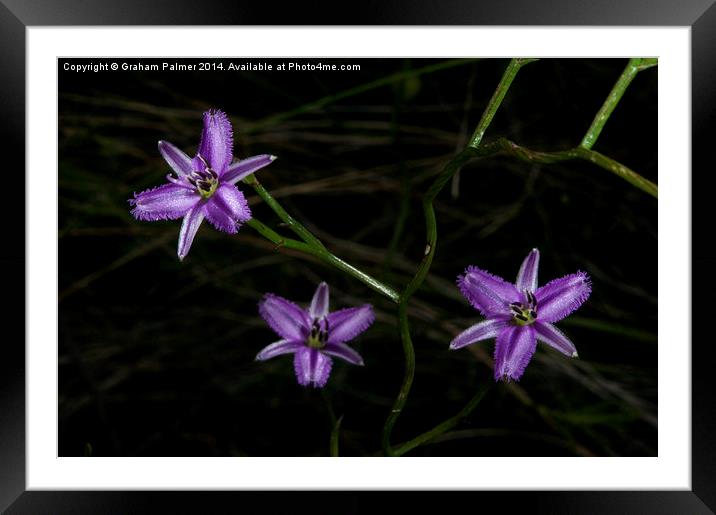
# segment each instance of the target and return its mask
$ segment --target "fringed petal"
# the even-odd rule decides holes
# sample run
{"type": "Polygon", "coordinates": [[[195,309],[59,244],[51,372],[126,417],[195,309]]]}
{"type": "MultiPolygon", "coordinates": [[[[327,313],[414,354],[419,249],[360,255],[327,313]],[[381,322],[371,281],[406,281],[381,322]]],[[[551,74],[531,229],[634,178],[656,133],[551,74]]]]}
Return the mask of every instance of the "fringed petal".
{"type": "Polygon", "coordinates": [[[251,219],[251,212],[243,193],[238,190],[235,186],[224,184],[219,187],[209,199],[206,204],[205,211],[208,221],[218,230],[232,234],[236,233],[241,224],[251,219]]]}
{"type": "Polygon", "coordinates": [[[259,313],[273,330],[280,336],[285,339],[299,341],[304,341],[308,333],[310,322],[306,312],[293,302],[276,295],[270,294],[266,294],[263,299],[259,304],[259,313]]]}
{"type": "Polygon", "coordinates": [[[156,221],[159,220],[171,220],[181,218],[195,205],[199,202],[200,197],[196,192],[174,184],[165,184],[163,185],[134,195],[134,198],[129,201],[133,207],[131,214],[136,218],[140,220],[156,221]]]}
{"type": "Polygon", "coordinates": [[[485,316],[498,315],[510,316],[509,303],[520,301],[521,296],[516,287],[500,278],[471,265],[466,271],[464,275],[458,277],[458,285],[464,297],[478,310],[485,316]]]}
{"type": "Polygon", "coordinates": [[[332,366],[332,361],[329,357],[322,354],[316,349],[305,347],[294,354],[294,366],[297,379],[299,383],[304,386],[313,386],[319,388],[324,387],[329,377],[332,366]]]}
{"type": "Polygon", "coordinates": [[[574,274],[568,275],[550,282],[536,291],[535,295],[537,302],[537,312],[538,320],[545,322],[556,322],[563,319],[581,306],[587,299],[591,292],[591,282],[587,274],[581,271],[574,274]]]}
{"type": "Polygon", "coordinates": [[[231,124],[226,114],[219,110],[211,110],[204,113],[203,120],[204,125],[198,152],[218,175],[222,175],[231,162],[233,157],[233,134],[231,124]]]}
{"type": "Polygon", "coordinates": [[[332,344],[342,343],[351,340],[367,329],[371,325],[375,319],[372,306],[368,305],[364,305],[359,307],[348,308],[333,312],[328,314],[326,318],[328,334],[327,343],[332,344]]]}
{"type": "Polygon", "coordinates": [[[536,347],[536,338],[534,330],[531,326],[513,326],[511,325],[504,328],[497,336],[495,350],[495,363],[494,374],[495,380],[510,380],[517,381],[521,378],[535,351],[536,347]]]}

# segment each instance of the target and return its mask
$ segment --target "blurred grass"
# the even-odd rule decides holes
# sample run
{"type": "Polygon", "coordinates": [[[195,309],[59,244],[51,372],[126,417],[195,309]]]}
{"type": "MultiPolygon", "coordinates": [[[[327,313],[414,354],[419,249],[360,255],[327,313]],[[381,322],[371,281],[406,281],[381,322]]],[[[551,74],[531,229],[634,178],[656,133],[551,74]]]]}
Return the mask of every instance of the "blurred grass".
{"type": "MultiPolygon", "coordinates": [[[[377,323],[354,344],[365,358],[366,368],[336,363],[326,394],[340,423],[341,455],[375,455],[382,423],[400,383],[403,365],[393,306],[358,283],[306,257],[280,254],[246,227],[234,238],[202,226],[185,264],[175,258],[179,222],[144,223],[131,219],[127,202],[132,193],[160,184],[168,170],[156,150],[156,140],[165,139],[192,153],[198,141],[201,111],[213,106],[225,109],[234,123],[238,156],[269,152],[280,159],[260,172],[262,183],[338,256],[399,287],[407,282],[422,254],[424,228],[418,203],[427,184],[470,134],[498,79],[505,61],[484,60],[451,67],[419,60],[365,60],[358,75],[297,74],[286,83],[249,75],[215,80],[191,75],[180,83],[159,74],[135,74],[123,84],[99,76],[91,80],[60,76],[59,144],[60,348],[60,455],[130,455],[327,455],[334,425],[319,394],[296,386],[290,358],[255,364],[254,355],[275,337],[257,315],[256,303],[268,290],[306,304],[320,279],[331,283],[333,308],[369,301],[376,307],[377,323]]],[[[470,263],[512,280],[526,251],[536,246],[542,251],[541,282],[584,268],[594,279],[593,298],[577,313],[560,324],[575,342],[581,359],[569,360],[542,345],[520,384],[497,384],[467,422],[411,455],[657,455],[656,202],[618,180],[576,162],[539,167],[495,157],[466,165],[451,191],[437,198],[438,248],[431,274],[409,308],[418,363],[415,385],[394,440],[405,441],[458,412],[483,382],[492,381],[492,342],[473,346],[460,353],[446,350],[451,337],[479,319],[454,287],[454,279],[470,263]]],[[[512,88],[487,137],[505,136],[533,148],[575,145],[624,64],[620,61],[547,60],[527,67],[512,88]]],[[[656,69],[635,79],[600,139],[597,149],[656,180],[656,69]]],[[[255,215],[277,227],[277,221],[257,197],[248,196],[255,215]]]]}

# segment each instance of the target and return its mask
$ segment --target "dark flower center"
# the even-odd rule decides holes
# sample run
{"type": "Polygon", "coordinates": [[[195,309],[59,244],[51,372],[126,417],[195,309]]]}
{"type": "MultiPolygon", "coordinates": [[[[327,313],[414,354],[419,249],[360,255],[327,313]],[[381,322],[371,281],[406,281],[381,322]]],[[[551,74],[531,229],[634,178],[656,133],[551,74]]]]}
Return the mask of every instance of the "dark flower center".
{"type": "Polygon", "coordinates": [[[328,337],[328,321],[325,317],[321,320],[314,317],[311,331],[307,339],[306,343],[309,347],[319,349],[325,347],[328,337]]]}
{"type": "Polygon", "coordinates": [[[187,176],[187,180],[203,198],[209,198],[216,190],[218,186],[218,174],[212,169],[204,158],[199,154],[198,156],[204,166],[203,170],[194,171],[189,175],[187,176]]]}
{"type": "Polygon", "coordinates": [[[525,326],[534,323],[537,317],[537,302],[533,293],[525,289],[525,295],[527,299],[527,303],[520,303],[516,302],[510,303],[511,314],[516,325],[521,326],[525,326]]]}

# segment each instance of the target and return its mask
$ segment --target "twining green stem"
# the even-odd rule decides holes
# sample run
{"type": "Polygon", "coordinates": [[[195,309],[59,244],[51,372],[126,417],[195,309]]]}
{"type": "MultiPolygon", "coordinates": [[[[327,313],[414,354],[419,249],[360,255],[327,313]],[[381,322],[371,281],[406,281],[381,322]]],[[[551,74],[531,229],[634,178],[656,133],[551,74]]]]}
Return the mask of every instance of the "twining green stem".
{"type": "Polygon", "coordinates": [[[439,424],[432,429],[423,433],[412,439],[396,447],[393,451],[393,456],[400,456],[444,433],[456,426],[475,409],[490,388],[489,385],[481,388],[478,392],[466,405],[459,413],[439,424]]]}
{"type": "MultiPolygon", "coordinates": [[[[626,89],[639,71],[656,65],[658,60],[650,58],[631,59],[592,124],[580,145],[571,149],[553,152],[541,152],[528,149],[503,138],[483,145],[482,139],[519,70],[525,65],[538,59],[511,59],[466,148],[452,159],[434,181],[423,198],[423,210],[426,226],[426,245],[423,258],[414,275],[400,294],[390,287],[342,260],[328,251],[321,241],[286,212],[252,175],[245,180],[281,219],[302,241],[282,237],[272,229],[254,218],[247,224],[276,245],[308,254],[347,273],[398,304],[398,324],[405,360],[405,370],[402,385],[384,425],[382,435],[383,453],[388,456],[400,456],[452,428],[478,405],[487,390],[482,390],[455,416],[394,449],[390,444],[392,430],[407,401],[415,373],[415,356],[407,314],[408,301],[425,280],[433,260],[437,242],[437,225],[433,202],[445,185],[466,162],[473,158],[504,153],[527,162],[548,163],[577,159],[587,160],[621,177],[656,198],[658,193],[656,185],[618,162],[591,149],[626,89]]],[[[404,78],[405,74],[396,75],[347,91],[283,114],[281,119],[325,105],[336,100],[404,78]]],[[[331,434],[330,451],[332,456],[338,456],[338,436],[341,419],[334,424],[331,434]]],[[[424,73],[440,66],[436,66],[412,71],[424,73]]]]}
{"type": "Polygon", "coordinates": [[[657,64],[657,59],[653,58],[631,58],[612,89],[609,95],[596,115],[592,123],[579,146],[586,149],[591,149],[595,143],[606,123],[630,84],[639,72],[657,64]]]}
{"type": "Polygon", "coordinates": [[[255,218],[253,218],[246,223],[261,235],[273,243],[279,248],[285,248],[299,251],[311,255],[359,280],[375,291],[387,297],[392,301],[397,303],[399,300],[399,295],[394,289],[334,255],[323,246],[318,246],[308,243],[281,236],[272,229],[255,218]]]}
{"type": "Polygon", "coordinates": [[[437,237],[437,228],[433,202],[444,186],[460,168],[473,154],[473,149],[479,145],[485,132],[506,94],[519,69],[535,59],[512,59],[504,73],[492,98],[485,110],[469,143],[468,148],[452,159],[430,187],[423,200],[423,210],[426,223],[426,245],[423,258],[415,274],[401,294],[398,306],[398,320],[402,345],[405,358],[405,370],[402,385],[384,425],[382,435],[382,445],[384,453],[388,456],[395,455],[390,443],[392,430],[404,407],[410,391],[415,371],[415,355],[407,318],[407,305],[410,298],[422,284],[429,271],[435,252],[437,237]]]}
{"type": "Polygon", "coordinates": [[[477,157],[483,157],[489,155],[506,154],[526,162],[548,164],[571,160],[586,160],[622,178],[634,186],[658,199],[658,186],[654,183],[622,164],[596,151],[581,147],[577,147],[561,151],[545,152],[530,150],[504,138],[501,138],[481,146],[472,154],[477,157]]]}

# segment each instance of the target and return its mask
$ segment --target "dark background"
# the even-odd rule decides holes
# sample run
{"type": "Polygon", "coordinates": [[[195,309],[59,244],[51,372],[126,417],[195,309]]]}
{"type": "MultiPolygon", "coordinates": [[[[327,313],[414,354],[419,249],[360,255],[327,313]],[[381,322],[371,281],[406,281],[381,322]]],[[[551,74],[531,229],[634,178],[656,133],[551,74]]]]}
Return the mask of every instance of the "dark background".
{"type": "MultiPolygon", "coordinates": [[[[129,214],[128,198],[135,192],[160,184],[169,170],[155,147],[163,138],[194,154],[204,109],[225,109],[234,124],[237,157],[270,152],[280,158],[257,175],[286,207],[320,236],[335,254],[398,287],[404,285],[423,252],[425,234],[419,199],[436,173],[468,140],[508,61],[470,61],[429,73],[396,74],[438,64],[435,60],[370,59],[342,61],[361,64],[361,72],[120,72],[66,73],[59,62],[59,216],[59,455],[326,455],[330,428],[326,402],[342,419],[341,454],[370,456],[378,452],[380,430],[402,380],[403,362],[393,306],[360,283],[318,263],[277,253],[248,227],[232,238],[204,223],[184,264],[175,257],[180,222],[136,222],[129,214]],[[377,324],[352,343],[367,362],[363,368],[337,362],[324,394],[297,386],[289,356],[257,364],[253,356],[276,337],[258,316],[256,304],[264,292],[273,292],[306,304],[320,279],[331,283],[333,309],[370,301],[378,314],[377,324]],[[375,87],[308,110],[313,101],[378,81],[375,87]],[[405,219],[404,229],[395,234],[396,222],[405,219]]],[[[559,324],[576,344],[581,359],[573,361],[541,345],[519,384],[497,384],[469,418],[440,442],[413,450],[412,455],[656,455],[656,380],[657,248],[656,201],[607,171],[579,162],[537,167],[498,156],[470,163],[436,201],[439,235],[437,255],[426,285],[415,297],[410,312],[418,362],[414,389],[393,436],[398,444],[456,413],[482,384],[493,382],[489,359],[494,344],[488,341],[454,353],[446,349],[453,336],[479,319],[453,286],[455,277],[470,263],[512,280],[529,248],[541,248],[540,283],[583,268],[593,276],[593,296],[576,314],[559,324]]],[[[520,72],[485,137],[505,136],[536,150],[557,150],[577,145],[627,60],[549,60],[532,63],[520,72]]],[[[656,181],[656,68],[638,74],[594,148],[656,181]]],[[[244,188],[257,218],[276,227],[276,217],[244,188]]]]}

